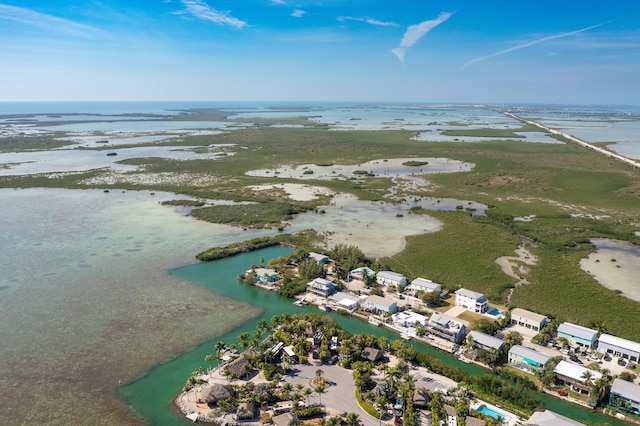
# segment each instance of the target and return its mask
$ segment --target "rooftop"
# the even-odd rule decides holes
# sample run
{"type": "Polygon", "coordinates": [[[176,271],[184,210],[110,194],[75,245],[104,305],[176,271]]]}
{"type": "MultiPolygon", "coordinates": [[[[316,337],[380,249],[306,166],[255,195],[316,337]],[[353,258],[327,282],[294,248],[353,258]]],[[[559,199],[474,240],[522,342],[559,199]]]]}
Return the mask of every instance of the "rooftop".
{"type": "Polygon", "coordinates": [[[376,274],[376,275],[380,277],[386,278],[394,280],[400,280],[405,279],[405,276],[399,273],[398,273],[391,271],[381,271],[376,274]]]}
{"type": "Polygon", "coordinates": [[[469,334],[474,341],[480,345],[497,349],[499,349],[506,343],[502,339],[483,333],[476,331],[470,331],[469,334]]]}
{"type": "Polygon", "coordinates": [[[549,410],[545,410],[544,412],[535,412],[527,421],[526,425],[537,426],[585,426],[584,424],[571,419],[549,410]]]}
{"type": "Polygon", "coordinates": [[[511,313],[512,317],[515,315],[524,318],[540,323],[541,322],[548,319],[546,316],[520,308],[514,308],[511,313]]]}
{"type": "Polygon", "coordinates": [[[547,363],[551,359],[552,358],[548,356],[529,348],[519,345],[514,345],[509,351],[510,354],[514,354],[519,356],[530,360],[543,365],[547,363]]]}
{"type": "Polygon", "coordinates": [[[456,295],[460,295],[464,297],[467,297],[478,300],[480,299],[484,299],[484,295],[481,293],[470,290],[469,289],[461,288],[455,292],[456,295]]]}
{"type": "Polygon", "coordinates": [[[438,313],[434,313],[429,320],[430,324],[436,325],[441,328],[448,329],[456,332],[461,329],[463,325],[462,323],[452,318],[438,313]]]}
{"type": "Polygon", "coordinates": [[[636,401],[640,401],[640,386],[634,383],[623,380],[619,378],[616,378],[613,383],[611,387],[611,393],[616,394],[626,399],[636,401]]]}
{"type": "Polygon", "coordinates": [[[567,377],[574,380],[578,382],[584,383],[585,379],[583,376],[585,372],[591,372],[591,382],[602,377],[602,373],[592,370],[588,369],[585,367],[562,360],[558,364],[554,369],[554,373],[567,377]]]}
{"type": "Polygon", "coordinates": [[[612,335],[606,334],[602,334],[599,338],[600,342],[619,347],[624,348],[636,352],[640,353],[640,343],[620,338],[612,335]]]}
{"type": "Polygon", "coordinates": [[[565,322],[558,327],[557,332],[562,333],[580,338],[586,340],[590,341],[594,340],[598,333],[596,330],[591,329],[574,324],[565,322]]]}

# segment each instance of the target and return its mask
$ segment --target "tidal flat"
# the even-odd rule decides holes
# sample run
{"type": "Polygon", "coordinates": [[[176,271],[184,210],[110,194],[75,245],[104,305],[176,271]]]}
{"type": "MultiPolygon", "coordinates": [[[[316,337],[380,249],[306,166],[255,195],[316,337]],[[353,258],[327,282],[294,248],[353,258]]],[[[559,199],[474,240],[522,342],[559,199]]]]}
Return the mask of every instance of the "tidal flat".
{"type": "MultiPolygon", "coordinates": [[[[485,292],[493,302],[505,302],[515,280],[504,273],[494,259],[513,255],[523,236],[538,244],[530,250],[539,261],[525,273],[528,283],[513,290],[511,304],[587,325],[604,320],[610,333],[640,341],[640,327],[628,318],[640,318],[640,304],[601,285],[595,277],[580,269],[580,261],[596,250],[590,240],[603,237],[640,245],[637,220],[640,215],[640,172],[565,141],[542,143],[486,138],[470,143],[415,140],[415,133],[458,122],[459,131],[471,126],[494,128],[510,120],[494,111],[423,108],[310,108],[306,118],[297,110],[278,111],[278,116],[263,117],[259,125],[228,120],[228,128],[196,129],[166,141],[162,136],[180,126],[140,125],[138,131],[122,131],[140,153],[121,163],[129,146],[120,145],[118,157],[107,157],[103,147],[85,149],[97,158],[80,165],[72,172],[61,170],[58,162],[42,160],[53,151],[31,157],[33,173],[24,176],[13,163],[22,164],[29,155],[13,154],[0,179],[0,188],[13,188],[0,190],[3,229],[0,271],[3,359],[7,360],[0,369],[2,418],[19,416],[29,423],[74,424],[79,417],[94,424],[134,424],[140,422],[116,396],[114,389],[158,363],[213,337],[256,314],[255,308],[236,303],[166,274],[169,269],[193,262],[195,254],[208,248],[278,233],[277,229],[240,228],[186,218],[184,209],[159,205],[162,200],[185,198],[217,202],[258,205],[279,202],[295,205],[308,203],[319,210],[282,219],[285,233],[314,227],[325,237],[324,248],[339,242],[358,245],[368,254],[401,273],[433,279],[453,290],[461,285],[485,292]],[[430,174],[412,166],[412,176],[397,177],[372,172],[364,164],[436,158],[459,167],[430,174]],[[326,179],[302,172],[305,179],[272,171],[312,165],[325,169],[327,164],[349,166],[345,179],[326,179]],[[171,159],[158,156],[169,144],[172,148],[226,146],[224,156],[210,156],[193,148],[186,157],[178,150],[171,159]],[[287,193],[291,185],[308,185],[321,195],[310,199],[287,193]],[[255,170],[271,170],[272,174],[250,175],[255,170]],[[294,121],[308,126],[286,127],[294,121]],[[120,163],[101,164],[107,158],[120,163]]],[[[69,136],[56,125],[47,130],[37,123],[4,123],[1,131],[15,140],[16,128],[26,130],[10,151],[42,150],[47,141],[69,136]]],[[[84,141],[102,140],[107,127],[82,123],[84,141]]],[[[234,112],[217,110],[204,115],[217,122],[234,112]]],[[[126,122],[110,127],[124,130],[126,122]]],[[[66,150],[54,151],[63,158],[66,150]]]]}

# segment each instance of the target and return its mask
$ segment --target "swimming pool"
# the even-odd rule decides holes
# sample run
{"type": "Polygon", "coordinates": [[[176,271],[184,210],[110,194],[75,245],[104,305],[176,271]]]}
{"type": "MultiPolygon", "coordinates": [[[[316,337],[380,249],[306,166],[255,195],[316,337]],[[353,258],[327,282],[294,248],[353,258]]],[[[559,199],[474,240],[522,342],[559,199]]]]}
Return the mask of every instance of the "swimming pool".
{"type": "Polygon", "coordinates": [[[482,405],[475,410],[479,412],[494,418],[497,419],[501,418],[506,421],[508,421],[510,417],[502,413],[500,413],[490,408],[485,405],[482,405]]]}

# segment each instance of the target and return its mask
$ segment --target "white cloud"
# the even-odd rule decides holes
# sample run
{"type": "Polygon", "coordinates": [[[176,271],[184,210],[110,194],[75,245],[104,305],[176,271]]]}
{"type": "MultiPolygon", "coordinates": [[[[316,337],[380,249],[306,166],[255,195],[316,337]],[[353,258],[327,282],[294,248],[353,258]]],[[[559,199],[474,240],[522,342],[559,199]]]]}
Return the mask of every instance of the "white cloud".
{"type": "Polygon", "coordinates": [[[66,19],[38,12],[31,9],[7,5],[0,3],[0,19],[8,20],[22,23],[37,26],[48,31],[60,33],[65,33],[82,36],[88,36],[105,35],[106,33],[102,30],[66,19]]]}
{"type": "Polygon", "coordinates": [[[517,50],[532,46],[547,41],[577,34],[593,29],[594,29],[609,23],[613,21],[608,21],[602,23],[581,29],[574,31],[549,36],[525,43],[484,56],[471,60],[465,63],[461,68],[463,70],[469,66],[475,63],[491,58],[503,55],[511,52],[517,50]]]}
{"type": "Polygon", "coordinates": [[[199,19],[212,22],[217,24],[233,26],[239,29],[243,28],[247,23],[229,15],[229,12],[218,11],[210,6],[205,2],[201,0],[180,0],[186,9],[184,11],[176,12],[176,14],[189,14],[199,19]]]}
{"type": "Polygon", "coordinates": [[[377,26],[398,26],[400,25],[394,22],[388,22],[380,21],[375,19],[363,17],[357,17],[341,16],[337,18],[337,20],[342,22],[347,20],[354,21],[362,22],[377,26]]]}
{"type": "Polygon", "coordinates": [[[421,22],[421,23],[409,26],[405,32],[399,46],[391,50],[392,53],[397,56],[400,61],[404,64],[404,57],[407,50],[414,45],[425,35],[434,28],[446,21],[453,15],[453,13],[443,12],[435,19],[421,22]]]}
{"type": "Polygon", "coordinates": [[[298,18],[303,17],[306,13],[304,10],[296,9],[291,14],[292,17],[294,17],[298,18]]]}
{"type": "Polygon", "coordinates": [[[285,5],[287,4],[286,1],[282,0],[271,0],[271,3],[274,5],[285,5]]]}

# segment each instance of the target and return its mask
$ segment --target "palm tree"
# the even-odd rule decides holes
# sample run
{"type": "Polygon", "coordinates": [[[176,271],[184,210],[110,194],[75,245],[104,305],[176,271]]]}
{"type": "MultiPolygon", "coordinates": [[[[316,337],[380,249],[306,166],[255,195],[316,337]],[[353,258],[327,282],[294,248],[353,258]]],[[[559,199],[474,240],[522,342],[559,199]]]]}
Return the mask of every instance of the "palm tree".
{"type": "Polygon", "coordinates": [[[237,337],[239,345],[243,350],[247,348],[249,344],[250,338],[250,336],[248,332],[243,332],[237,337]]]}
{"type": "Polygon", "coordinates": [[[359,424],[360,422],[360,418],[358,414],[356,413],[350,412],[352,413],[348,413],[346,417],[346,422],[348,426],[355,426],[359,424]]]}
{"type": "Polygon", "coordinates": [[[214,349],[215,354],[217,361],[217,368],[218,368],[220,364],[220,360],[222,356],[222,354],[226,346],[226,345],[223,341],[219,341],[215,344],[214,349]]]}
{"type": "Polygon", "coordinates": [[[319,404],[322,405],[321,399],[321,395],[326,392],[326,385],[323,383],[316,385],[314,389],[317,394],[318,392],[319,400],[319,404]]]}
{"type": "Polygon", "coordinates": [[[311,405],[310,404],[310,399],[309,401],[310,396],[313,392],[310,387],[306,387],[303,392],[307,399],[307,406],[311,405]]]}

